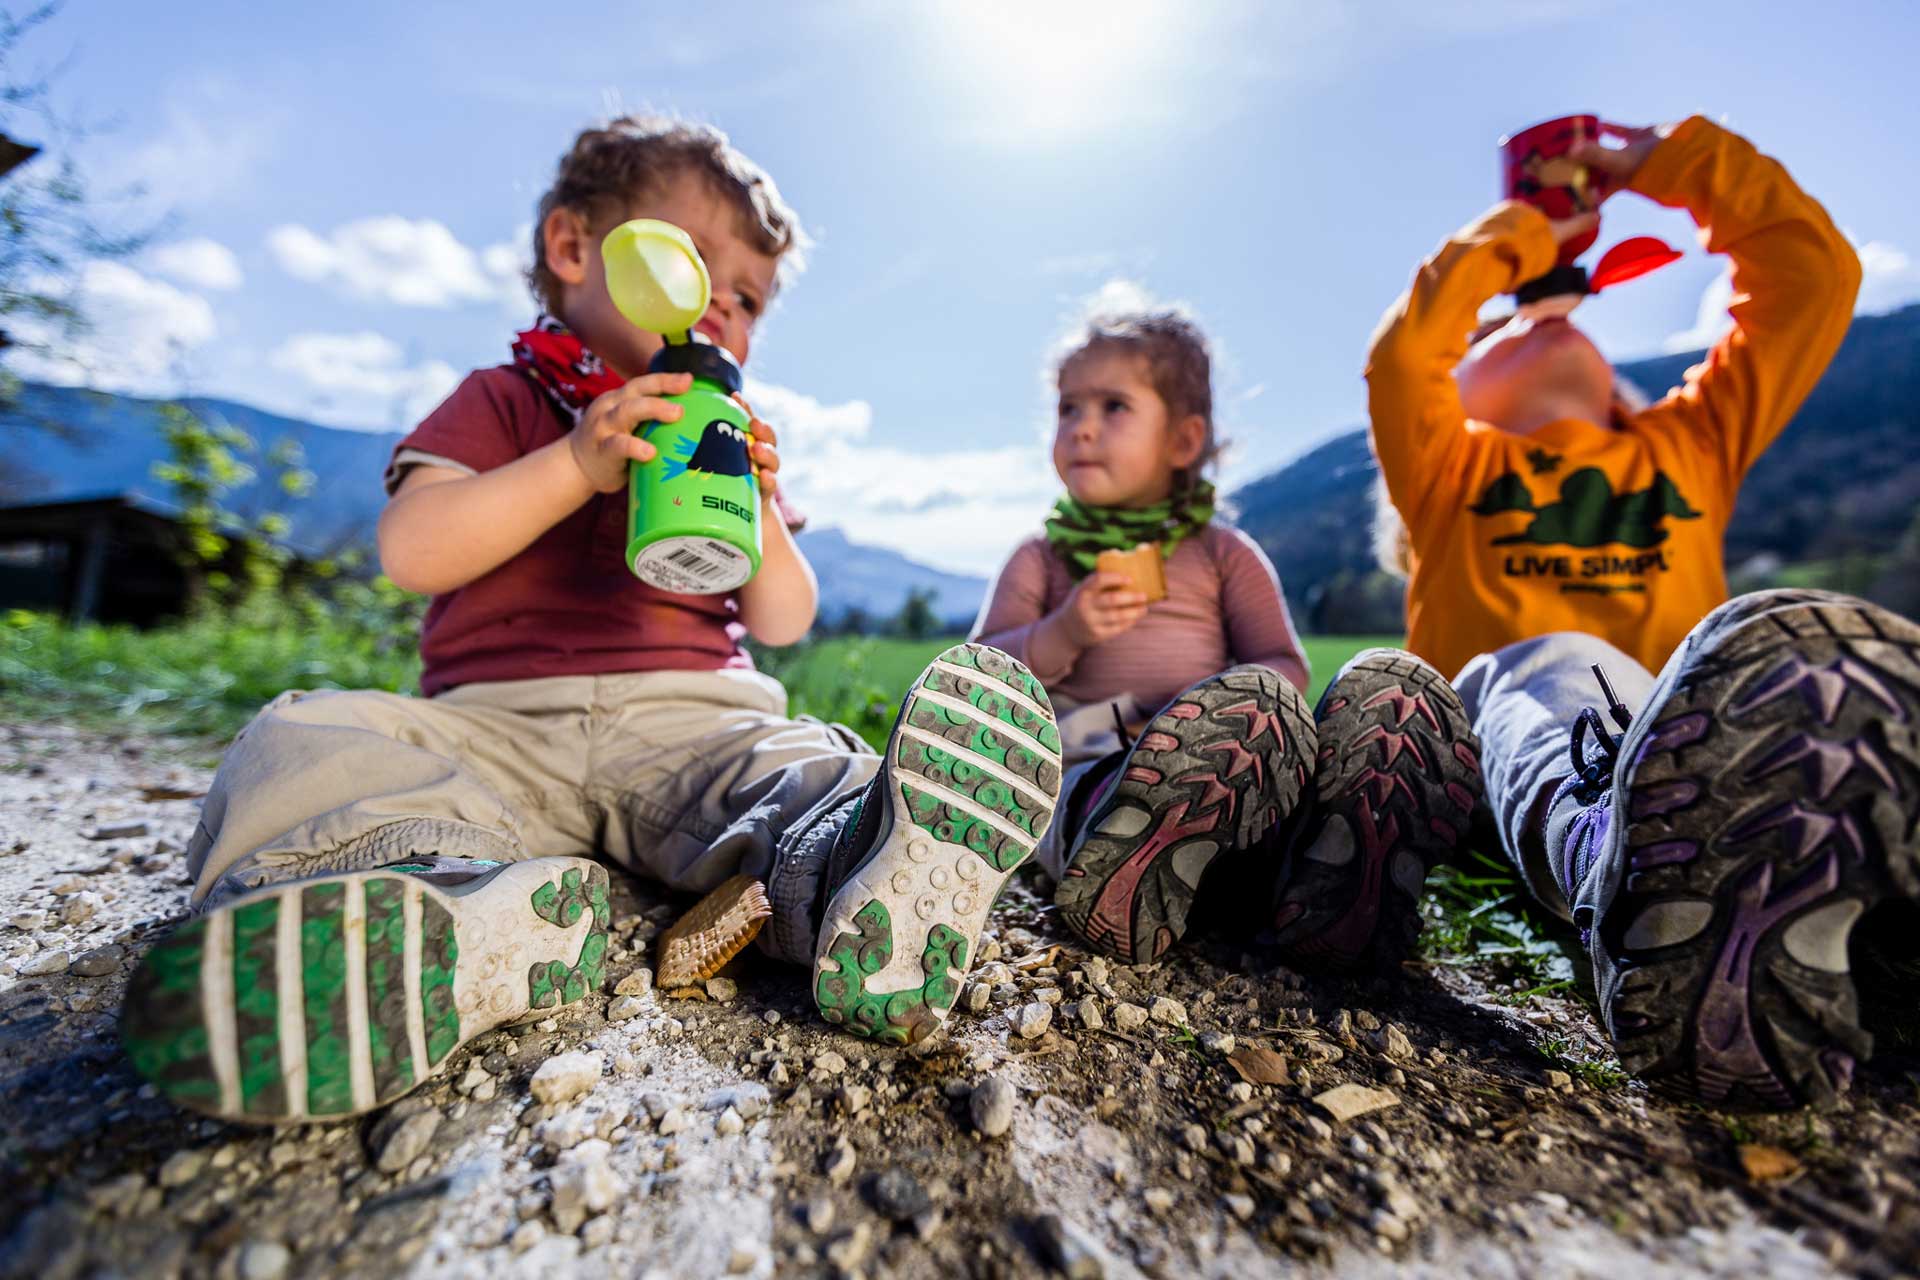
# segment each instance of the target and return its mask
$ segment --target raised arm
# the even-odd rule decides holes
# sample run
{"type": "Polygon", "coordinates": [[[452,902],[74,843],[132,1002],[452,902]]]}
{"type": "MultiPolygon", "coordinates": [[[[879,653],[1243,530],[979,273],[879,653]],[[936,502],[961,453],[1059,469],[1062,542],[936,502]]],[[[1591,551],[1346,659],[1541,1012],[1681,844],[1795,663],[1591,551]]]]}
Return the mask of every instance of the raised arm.
{"type": "Polygon", "coordinates": [[[1466,352],[1482,304],[1551,269],[1556,255],[1554,228],[1546,216],[1528,205],[1509,202],[1498,205],[1455,235],[1420,266],[1408,291],[1389,308],[1373,336],[1366,367],[1372,444],[1391,497],[1409,525],[1417,525],[1433,473],[1460,442],[1466,420],[1453,372],[1466,352]]]}
{"type": "Polygon", "coordinates": [[[1633,165],[1637,146],[1646,152],[1627,176],[1628,188],[1660,204],[1686,209],[1699,225],[1703,246],[1732,259],[1732,329],[1687,376],[1681,388],[1634,419],[1635,431],[1690,431],[1724,460],[1729,484],[1736,484],[1787,423],[1826,368],[1848,329],[1861,278],[1858,256],[1823,208],[1800,188],[1782,166],[1741,137],[1696,116],[1668,129],[1642,130],[1604,126],[1627,141],[1626,149],[1588,154],[1590,164],[1633,165]]]}

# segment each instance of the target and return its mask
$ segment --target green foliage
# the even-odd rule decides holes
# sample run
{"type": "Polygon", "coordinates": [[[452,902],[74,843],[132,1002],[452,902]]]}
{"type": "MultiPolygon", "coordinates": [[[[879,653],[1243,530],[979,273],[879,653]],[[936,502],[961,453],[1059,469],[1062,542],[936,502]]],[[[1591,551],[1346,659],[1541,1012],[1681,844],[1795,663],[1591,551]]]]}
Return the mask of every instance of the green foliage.
{"type": "Polygon", "coordinates": [[[1426,922],[1419,950],[1431,963],[1453,965],[1469,964],[1513,985],[1512,1000],[1573,987],[1573,959],[1564,942],[1564,933],[1532,905],[1528,893],[1509,864],[1477,851],[1464,851],[1453,864],[1439,866],[1428,879],[1422,910],[1426,922]]]}
{"type": "MultiPolygon", "coordinates": [[[[223,501],[232,491],[252,482],[259,474],[257,445],[246,433],[231,425],[204,420],[179,404],[161,406],[161,429],[168,448],[168,460],[152,465],[153,477],[168,485],[180,509],[183,563],[220,603],[229,604],[280,587],[293,555],[283,542],[291,526],[287,516],[274,511],[246,519],[229,510],[223,501]]],[[[315,476],[304,468],[304,454],[297,441],[281,440],[261,460],[276,472],[276,486],[284,496],[296,500],[310,494],[315,476]]]]}
{"type": "Polygon", "coordinates": [[[941,625],[933,607],[935,593],[928,589],[913,587],[889,627],[892,634],[915,641],[928,639],[937,633],[941,625]]]}
{"type": "Polygon", "coordinates": [[[15,611],[0,617],[0,712],[17,719],[58,717],[87,723],[124,725],[129,717],[154,730],[226,739],[236,733],[259,708],[286,689],[365,688],[408,691],[418,683],[417,631],[406,623],[415,605],[389,584],[347,582],[325,600],[308,593],[257,593],[230,609],[204,608],[178,624],[154,630],[70,623],[53,616],[15,611]]]}

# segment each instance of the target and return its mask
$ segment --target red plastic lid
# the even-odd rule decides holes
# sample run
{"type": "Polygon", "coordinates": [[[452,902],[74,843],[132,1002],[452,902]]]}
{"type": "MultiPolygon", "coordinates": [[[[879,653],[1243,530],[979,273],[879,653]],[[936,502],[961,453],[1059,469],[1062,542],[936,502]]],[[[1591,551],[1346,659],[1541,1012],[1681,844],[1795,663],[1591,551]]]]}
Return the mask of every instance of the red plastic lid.
{"type": "Polygon", "coordinates": [[[1649,236],[1635,236],[1616,244],[1603,255],[1590,274],[1589,292],[1597,293],[1613,285],[1645,275],[1679,259],[1684,255],[1657,238],[1649,236]]]}

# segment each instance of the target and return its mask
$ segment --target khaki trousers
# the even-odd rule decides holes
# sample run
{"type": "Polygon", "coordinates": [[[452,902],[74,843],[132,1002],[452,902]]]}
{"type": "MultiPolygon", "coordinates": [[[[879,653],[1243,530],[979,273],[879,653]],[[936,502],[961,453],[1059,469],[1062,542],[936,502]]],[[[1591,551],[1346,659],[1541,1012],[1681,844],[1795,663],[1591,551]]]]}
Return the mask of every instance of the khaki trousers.
{"type": "Polygon", "coordinates": [[[194,903],[204,907],[272,881],[377,866],[423,853],[508,860],[551,855],[601,856],[676,890],[703,892],[739,872],[767,881],[777,911],[764,936],[768,951],[792,959],[811,956],[813,895],[835,823],[821,821],[876,774],[879,758],[845,726],[786,717],[787,694],[775,679],[753,671],[660,671],[469,684],[428,699],[368,691],[289,692],[268,705],[233,742],[217,773],[188,853],[194,903]]]}

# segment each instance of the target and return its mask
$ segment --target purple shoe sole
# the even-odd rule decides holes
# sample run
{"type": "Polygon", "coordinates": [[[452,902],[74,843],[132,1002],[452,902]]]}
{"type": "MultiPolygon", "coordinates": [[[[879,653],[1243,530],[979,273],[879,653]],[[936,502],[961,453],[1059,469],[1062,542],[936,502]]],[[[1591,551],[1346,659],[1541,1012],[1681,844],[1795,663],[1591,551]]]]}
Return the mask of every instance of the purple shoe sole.
{"type": "Polygon", "coordinates": [[[1603,1009],[1624,1067],[1640,1077],[1714,1105],[1778,1107],[1829,1103],[1849,1088],[1856,1061],[1870,1054],[1873,1038],[1863,1029],[1847,951],[1855,923],[1884,901],[1920,901],[1920,627],[1870,605],[1833,598],[1765,611],[1732,627],[1673,680],[1665,698],[1642,713],[1625,748],[1632,754],[1616,785],[1616,821],[1625,821],[1617,895],[1605,907],[1592,939],[1603,1009]]]}

